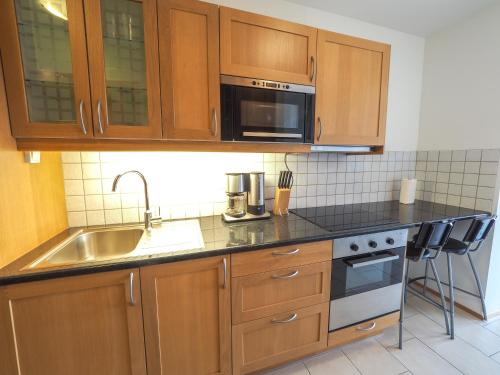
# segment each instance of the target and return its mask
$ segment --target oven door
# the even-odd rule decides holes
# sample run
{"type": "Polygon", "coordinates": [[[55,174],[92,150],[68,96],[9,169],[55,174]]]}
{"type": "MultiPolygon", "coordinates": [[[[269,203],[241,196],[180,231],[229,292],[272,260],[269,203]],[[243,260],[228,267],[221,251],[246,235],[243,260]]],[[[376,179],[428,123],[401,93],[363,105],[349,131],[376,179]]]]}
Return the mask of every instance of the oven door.
{"type": "Polygon", "coordinates": [[[334,259],[332,265],[331,300],[335,300],[401,283],[403,275],[405,247],[386,250],[349,257],[334,259]]]}
{"type": "Polygon", "coordinates": [[[229,85],[222,85],[221,95],[223,123],[222,140],[228,140],[245,141],[311,143],[313,131],[313,104],[314,94],[229,85]]]}

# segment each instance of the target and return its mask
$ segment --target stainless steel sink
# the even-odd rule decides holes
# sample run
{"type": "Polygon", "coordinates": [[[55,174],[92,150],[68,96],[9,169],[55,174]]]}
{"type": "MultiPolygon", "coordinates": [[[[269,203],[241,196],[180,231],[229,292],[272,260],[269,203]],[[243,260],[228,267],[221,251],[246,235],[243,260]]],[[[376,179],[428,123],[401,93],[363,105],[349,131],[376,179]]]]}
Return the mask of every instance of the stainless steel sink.
{"type": "Polygon", "coordinates": [[[83,230],[77,233],[60,244],[46,254],[30,264],[27,268],[44,268],[65,265],[70,265],[94,261],[99,261],[113,259],[126,256],[135,250],[145,230],[138,228],[112,228],[114,229],[90,230],[83,230]]]}

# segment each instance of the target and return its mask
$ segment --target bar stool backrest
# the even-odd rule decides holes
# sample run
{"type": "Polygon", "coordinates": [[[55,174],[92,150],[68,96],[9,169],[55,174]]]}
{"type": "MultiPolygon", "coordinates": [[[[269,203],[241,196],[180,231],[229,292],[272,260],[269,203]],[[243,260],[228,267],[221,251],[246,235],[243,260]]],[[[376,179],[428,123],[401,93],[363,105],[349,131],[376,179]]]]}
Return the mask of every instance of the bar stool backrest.
{"type": "Polygon", "coordinates": [[[477,218],[473,220],[469,228],[464,237],[463,241],[467,243],[471,243],[480,242],[484,241],[495,224],[496,220],[496,215],[491,217],[483,218],[477,218]]]}
{"type": "Polygon", "coordinates": [[[447,241],[450,235],[453,228],[453,222],[449,221],[445,222],[424,222],[420,227],[420,229],[415,239],[415,248],[441,250],[441,249],[447,241]]]}

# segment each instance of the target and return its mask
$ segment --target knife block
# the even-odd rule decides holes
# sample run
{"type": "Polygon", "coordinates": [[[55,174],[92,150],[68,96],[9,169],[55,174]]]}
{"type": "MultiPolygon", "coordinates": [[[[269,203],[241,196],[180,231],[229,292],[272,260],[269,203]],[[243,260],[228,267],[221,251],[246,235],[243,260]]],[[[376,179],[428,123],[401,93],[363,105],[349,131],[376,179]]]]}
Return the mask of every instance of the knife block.
{"type": "Polygon", "coordinates": [[[284,215],[288,215],[288,210],[289,202],[291,191],[291,189],[276,188],[275,193],[273,213],[275,215],[283,216],[284,215]]]}

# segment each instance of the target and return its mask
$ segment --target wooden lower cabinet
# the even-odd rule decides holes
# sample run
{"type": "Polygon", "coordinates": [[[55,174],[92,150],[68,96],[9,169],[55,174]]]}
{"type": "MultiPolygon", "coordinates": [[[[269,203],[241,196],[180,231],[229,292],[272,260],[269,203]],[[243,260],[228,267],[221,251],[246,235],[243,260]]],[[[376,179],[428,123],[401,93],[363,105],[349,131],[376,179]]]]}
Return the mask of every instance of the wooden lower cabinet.
{"type": "Polygon", "coordinates": [[[328,347],[333,347],[342,345],[368,337],[379,334],[387,328],[398,323],[400,314],[399,311],[382,316],[375,319],[372,319],[362,323],[348,327],[329,333],[328,338],[328,347]]]}
{"type": "Polygon", "coordinates": [[[331,261],[320,263],[245,276],[232,279],[232,323],[236,324],[299,308],[318,304],[329,301],[330,297],[331,271],[331,261]]]}
{"type": "Polygon", "coordinates": [[[140,288],[138,269],[127,270],[64,278],[6,286],[0,289],[0,374],[73,375],[146,375],[146,370],[140,288]]]}
{"type": "Polygon", "coordinates": [[[231,333],[230,272],[229,257],[213,257],[204,259],[150,266],[141,268],[141,282],[142,286],[148,375],[184,375],[231,374],[231,333]]]}
{"type": "Polygon", "coordinates": [[[258,273],[275,270],[327,261],[331,261],[332,257],[333,241],[329,240],[276,247],[263,250],[244,253],[239,253],[231,255],[232,273],[233,277],[243,276],[258,273]]]}
{"type": "Polygon", "coordinates": [[[267,368],[326,349],[327,345],[329,303],[321,304],[283,313],[234,326],[232,334],[233,340],[233,375],[250,373],[267,368]]]}

